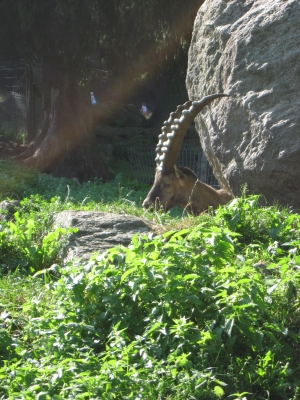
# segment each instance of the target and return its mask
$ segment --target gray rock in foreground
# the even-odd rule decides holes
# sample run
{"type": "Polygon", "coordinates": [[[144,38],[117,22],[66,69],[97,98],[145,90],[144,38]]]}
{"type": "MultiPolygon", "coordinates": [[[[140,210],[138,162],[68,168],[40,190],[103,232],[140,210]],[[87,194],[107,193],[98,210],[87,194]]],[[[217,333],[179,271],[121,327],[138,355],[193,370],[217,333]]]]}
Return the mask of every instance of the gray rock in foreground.
{"type": "Polygon", "coordinates": [[[228,93],[230,97],[215,101],[197,117],[196,125],[204,151],[212,166],[215,174],[222,187],[239,196],[241,185],[247,183],[250,193],[263,194],[270,204],[276,201],[280,204],[300,209],[300,111],[300,3],[296,0],[231,0],[207,0],[200,8],[194,24],[194,30],[189,55],[187,79],[187,87],[190,99],[195,100],[212,93],[228,93]]]}
{"type": "Polygon", "coordinates": [[[109,214],[111,213],[84,211],[63,211],[56,215],[54,219],[54,227],[71,228],[77,228],[78,232],[70,235],[68,239],[68,243],[64,250],[63,255],[65,261],[76,258],[89,259],[90,255],[95,252],[101,253],[110,248],[119,244],[126,246],[130,243],[131,239],[136,233],[140,233],[150,231],[149,227],[139,218],[129,215],[109,214]]]}

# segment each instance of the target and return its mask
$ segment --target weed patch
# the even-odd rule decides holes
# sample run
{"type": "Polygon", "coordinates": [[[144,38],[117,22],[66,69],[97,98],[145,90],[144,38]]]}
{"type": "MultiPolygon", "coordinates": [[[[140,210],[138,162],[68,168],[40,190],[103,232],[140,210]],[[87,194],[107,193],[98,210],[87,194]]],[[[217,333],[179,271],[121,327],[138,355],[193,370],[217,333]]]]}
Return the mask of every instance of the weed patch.
{"type": "Polygon", "coordinates": [[[128,247],[116,247],[86,262],[73,262],[63,265],[57,256],[57,245],[65,232],[52,230],[52,218],[55,213],[65,209],[83,209],[125,212],[145,217],[151,215],[138,208],[144,189],[128,182],[131,188],[125,190],[120,177],[111,183],[92,182],[84,184],[41,176],[34,186],[27,186],[13,219],[1,223],[0,238],[0,263],[2,267],[0,281],[0,398],[53,399],[226,399],[298,399],[300,394],[300,302],[300,216],[275,207],[259,207],[257,196],[244,196],[215,211],[198,217],[183,218],[160,214],[152,214],[157,233],[134,237],[128,247]]]}

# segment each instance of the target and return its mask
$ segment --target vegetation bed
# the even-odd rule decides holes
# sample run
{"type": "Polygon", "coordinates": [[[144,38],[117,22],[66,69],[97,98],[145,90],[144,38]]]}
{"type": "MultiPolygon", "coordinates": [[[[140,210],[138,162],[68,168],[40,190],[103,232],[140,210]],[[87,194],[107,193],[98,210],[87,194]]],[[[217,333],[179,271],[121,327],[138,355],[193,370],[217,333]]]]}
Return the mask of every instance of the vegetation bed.
{"type": "MultiPolygon", "coordinates": [[[[91,182],[80,186],[77,182],[31,175],[14,178],[18,185],[3,190],[1,199],[19,197],[20,205],[12,219],[7,218],[0,223],[0,399],[221,399],[298,399],[300,395],[300,303],[300,216],[285,209],[258,206],[259,197],[243,195],[226,206],[198,217],[187,217],[145,213],[140,206],[145,190],[134,183],[126,182],[127,190],[120,176],[112,183],[91,182]],[[59,246],[66,231],[52,231],[51,221],[54,213],[67,208],[126,212],[150,219],[156,228],[156,233],[133,238],[131,246],[111,248],[106,254],[96,255],[87,263],[75,262],[64,265],[59,258],[59,246]]],[[[5,164],[7,177],[11,172],[11,166],[5,164]]]]}

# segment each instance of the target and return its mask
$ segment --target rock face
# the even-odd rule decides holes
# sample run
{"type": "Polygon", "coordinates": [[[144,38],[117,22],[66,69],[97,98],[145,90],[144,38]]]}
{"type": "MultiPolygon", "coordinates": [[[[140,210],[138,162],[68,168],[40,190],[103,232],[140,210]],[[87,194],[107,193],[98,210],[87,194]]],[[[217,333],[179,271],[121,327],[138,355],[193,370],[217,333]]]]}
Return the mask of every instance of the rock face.
{"type": "Polygon", "coordinates": [[[119,244],[127,246],[130,242],[133,235],[139,233],[150,231],[147,225],[139,218],[133,216],[113,214],[101,212],[79,211],[64,211],[57,214],[54,220],[54,227],[73,228],[77,228],[78,232],[70,235],[67,246],[64,251],[63,258],[67,261],[73,258],[79,258],[88,259],[93,252],[103,252],[109,248],[119,244]]]}
{"type": "Polygon", "coordinates": [[[231,191],[236,195],[240,195],[240,186],[246,183],[250,192],[264,195],[270,204],[276,201],[282,205],[288,205],[300,209],[300,63],[300,4],[298,0],[206,0],[199,10],[194,26],[194,30],[190,49],[187,79],[187,87],[190,99],[195,100],[214,93],[228,93],[230,97],[215,101],[196,118],[196,125],[204,151],[212,166],[215,174],[223,188],[231,191]]]}

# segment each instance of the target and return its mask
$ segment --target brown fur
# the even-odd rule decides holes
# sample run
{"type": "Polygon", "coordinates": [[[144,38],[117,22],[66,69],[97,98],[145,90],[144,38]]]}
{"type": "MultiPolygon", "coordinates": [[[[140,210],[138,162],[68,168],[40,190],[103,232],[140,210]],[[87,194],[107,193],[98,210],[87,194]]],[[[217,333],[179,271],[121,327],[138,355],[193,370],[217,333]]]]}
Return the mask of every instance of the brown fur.
{"type": "Polygon", "coordinates": [[[183,206],[189,213],[198,214],[205,210],[210,206],[215,208],[222,204],[226,204],[233,197],[224,190],[216,190],[210,186],[198,180],[194,172],[186,167],[178,167],[175,165],[187,129],[198,113],[212,101],[222,97],[229,97],[225,94],[214,94],[197,101],[189,101],[182,105],[177,107],[176,111],[170,114],[170,118],[164,122],[156,150],[156,162],[157,166],[154,184],[143,203],[143,207],[148,208],[152,206],[156,209],[161,207],[166,211],[176,206],[183,206]]]}
{"type": "Polygon", "coordinates": [[[156,209],[161,207],[166,211],[176,206],[181,206],[186,209],[189,213],[196,215],[208,209],[209,205],[216,209],[220,205],[228,203],[232,198],[232,196],[222,189],[220,190],[216,190],[212,187],[198,180],[194,172],[186,167],[174,167],[174,172],[164,173],[156,169],[155,181],[151,189],[143,203],[143,207],[148,208],[152,206],[156,209]]]}

